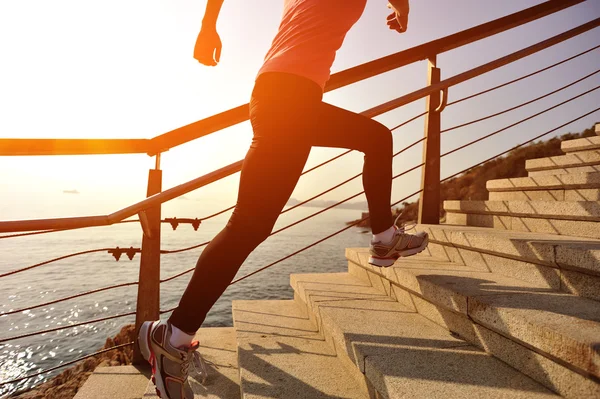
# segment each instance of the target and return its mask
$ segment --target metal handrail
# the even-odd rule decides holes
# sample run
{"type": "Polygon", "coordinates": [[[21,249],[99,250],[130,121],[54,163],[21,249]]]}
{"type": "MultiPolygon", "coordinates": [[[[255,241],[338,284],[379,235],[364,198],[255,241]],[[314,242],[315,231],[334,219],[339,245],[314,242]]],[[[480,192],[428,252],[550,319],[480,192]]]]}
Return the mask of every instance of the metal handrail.
{"type": "MultiPolygon", "coordinates": [[[[83,217],[0,222],[0,233],[31,231],[53,229],[64,229],[110,225],[122,221],[150,208],[183,195],[240,171],[243,160],[234,163],[203,176],[160,193],[108,215],[83,217]]],[[[439,83],[428,86],[380,105],[371,108],[361,113],[368,117],[374,117],[430,95],[438,91],[443,90],[523,58],[600,26],[600,17],[589,22],[533,45],[513,53],[444,80],[439,83]]]]}
{"type": "MultiPolygon", "coordinates": [[[[248,120],[248,104],[245,104],[182,127],[150,139],[97,139],[93,140],[79,139],[0,139],[0,156],[74,155],[144,153],[154,155],[167,150],[248,120]]],[[[586,0],[551,0],[518,12],[400,52],[333,74],[325,87],[326,92],[334,90],[398,68],[402,67],[483,39],[547,16],[585,1],[586,0]]]]}

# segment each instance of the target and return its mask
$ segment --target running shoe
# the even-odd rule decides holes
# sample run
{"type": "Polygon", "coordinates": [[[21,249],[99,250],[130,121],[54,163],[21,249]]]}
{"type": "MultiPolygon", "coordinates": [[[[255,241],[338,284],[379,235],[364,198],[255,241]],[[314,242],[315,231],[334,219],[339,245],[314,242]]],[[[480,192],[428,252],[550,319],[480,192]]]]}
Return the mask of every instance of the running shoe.
{"type": "Polygon", "coordinates": [[[395,231],[391,241],[387,243],[379,241],[371,241],[369,263],[372,265],[380,267],[388,267],[393,265],[398,258],[411,256],[421,252],[428,246],[428,234],[425,232],[420,232],[413,235],[406,233],[407,230],[405,226],[398,228],[394,222],[395,231]]]}
{"type": "Polygon", "coordinates": [[[167,321],[147,321],[142,324],[138,336],[138,342],[142,356],[152,365],[152,380],[156,388],[156,394],[163,399],[194,399],[194,394],[187,380],[190,372],[190,367],[194,368],[203,384],[207,376],[206,366],[197,349],[199,345],[198,341],[193,341],[189,347],[174,348],[170,343],[170,338],[172,334],[172,325],[167,321]]]}

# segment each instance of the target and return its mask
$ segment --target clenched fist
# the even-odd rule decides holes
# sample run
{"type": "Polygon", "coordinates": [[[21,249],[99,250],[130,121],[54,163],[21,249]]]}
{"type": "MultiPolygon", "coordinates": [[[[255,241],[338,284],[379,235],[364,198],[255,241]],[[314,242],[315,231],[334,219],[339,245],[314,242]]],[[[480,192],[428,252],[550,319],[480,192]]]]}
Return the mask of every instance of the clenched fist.
{"type": "Polygon", "coordinates": [[[216,66],[220,59],[222,47],[221,40],[215,28],[202,28],[197,39],[194,50],[194,58],[204,65],[211,66],[216,66]]]}
{"type": "Polygon", "coordinates": [[[406,32],[408,25],[408,17],[410,9],[408,0],[389,0],[388,8],[392,9],[394,12],[387,17],[387,25],[391,30],[395,30],[400,33],[406,32]]]}

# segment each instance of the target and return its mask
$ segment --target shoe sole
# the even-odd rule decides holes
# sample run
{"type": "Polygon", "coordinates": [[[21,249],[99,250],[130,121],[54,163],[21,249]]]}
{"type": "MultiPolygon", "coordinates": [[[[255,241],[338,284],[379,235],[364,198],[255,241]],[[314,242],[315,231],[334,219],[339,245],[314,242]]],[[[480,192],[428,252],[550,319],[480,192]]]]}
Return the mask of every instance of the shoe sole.
{"type": "Polygon", "coordinates": [[[141,353],[145,360],[149,362],[152,368],[152,381],[154,384],[156,389],[156,393],[160,398],[167,397],[162,395],[162,392],[166,392],[162,379],[160,376],[160,370],[157,374],[157,366],[156,357],[151,347],[150,342],[151,339],[150,334],[155,323],[159,321],[152,322],[151,320],[143,323],[138,334],[138,344],[141,353]]]}
{"type": "Polygon", "coordinates": [[[381,258],[370,256],[368,262],[370,264],[374,266],[386,268],[391,266],[395,263],[398,258],[411,256],[420,253],[426,249],[428,245],[428,236],[419,247],[408,249],[398,253],[396,257],[392,258],[381,258]]]}

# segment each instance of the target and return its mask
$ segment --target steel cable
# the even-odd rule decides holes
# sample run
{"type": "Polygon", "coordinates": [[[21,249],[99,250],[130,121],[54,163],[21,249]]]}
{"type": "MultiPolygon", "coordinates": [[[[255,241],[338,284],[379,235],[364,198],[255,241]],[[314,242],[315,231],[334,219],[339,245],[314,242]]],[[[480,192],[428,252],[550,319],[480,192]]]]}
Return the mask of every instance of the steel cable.
{"type": "Polygon", "coordinates": [[[538,74],[572,60],[599,48],[600,48],[600,44],[566,59],[523,76],[502,84],[493,87],[454,101],[447,104],[449,106],[459,103],[504,87],[525,79],[538,74]]]}
{"type": "Polygon", "coordinates": [[[10,341],[19,339],[47,333],[80,326],[118,318],[134,315],[137,313],[135,312],[130,312],[124,314],[109,316],[102,318],[87,321],[53,328],[51,329],[43,330],[31,333],[24,334],[22,335],[9,337],[0,339],[0,344],[10,341]]]}
{"type": "Polygon", "coordinates": [[[25,271],[42,266],[47,264],[66,259],[71,257],[78,256],[86,254],[101,252],[107,252],[113,248],[103,248],[101,249],[96,249],[79,252],[66,255],[56,258],[23,268],[0,274],[0,278],[4,277],[25,271]]]}
{"type": "Polygon", "coordinates": [[[524,122],[534,118],[551,110],[561,106],[572,101],[599,89],[600,85],[594,88],[562,102],[533,115],[523,119],[517,122],[484,136],[465,144],[447,152],[441,156],[446,156],[484,140],[508,129],[518,125],[524,122]]]}
{"type": "Polygon", "coordinates": [[[0,313],[0,317],[23,312],[45,306],[47,306],[61,302],[89,295],[100,292],[106,291],[112,289],[121,288],[134,285],[138,285],[140,282],[130,282],[97,289],[61,298],[40,304],[18,309],[0,313]]]}
{"type": "Polygon", "coordinates": [[[504,110],[472,121],[451,127],[440,131],[440,133],[444,133],[453,130],[464,127],[498,116],[520,108],[535,102],[552,95],[576,84],[600,72],[600,68],[594,72],[589,74],[584,77],[577,80],[551,92],[543,95],[531,100],[510,108],[504,110]]]}

